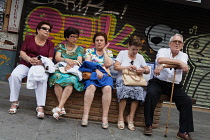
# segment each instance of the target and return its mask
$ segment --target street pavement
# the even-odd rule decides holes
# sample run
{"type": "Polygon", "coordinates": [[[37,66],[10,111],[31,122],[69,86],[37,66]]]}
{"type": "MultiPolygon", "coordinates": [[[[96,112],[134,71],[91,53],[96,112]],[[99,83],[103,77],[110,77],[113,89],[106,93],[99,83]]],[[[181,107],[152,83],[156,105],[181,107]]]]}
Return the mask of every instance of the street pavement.
{"type": "MultiPolygon", "coordinates": [[[[54,119],[52,116],[48,115],[43,119],[37,119],[35,110],[36,106],[35,95],[34,90],[30,90],[26,89],[24,83],[22,86],[19,99],[20,103],[20,107],[15,115],[8,114],[8,110],[10,106],[9,97],[9,87],[8,82],[0,81],[0,140],[177,140],[176,135],[178,128],[178,118],[179,114],[175,107],[172,107],[167,137],[164,137],[166,127],[165,125],[167,117],[168,111],[168,107],[166,106],[162,107],[161,117],[160,122],[160,127],[156,129],[153,129],[153,136],[145,136],[143,133],[144,127],[137,127],[135,131],[131,131],[127,129],[127,127],[123,130],[119,130],[116,124],[110,123],[107,130],[101,128],[101,123],[97,122],[90,121],[88,127],[81,127],[80,122],[81,120],[63,117],[58,120],[54,119]]],[[[195,109],[193,110],[194,124],[195,132],[191,133],[192,138],[196,140],[210,140],[210,111],[203,111],[195,109]]]]}

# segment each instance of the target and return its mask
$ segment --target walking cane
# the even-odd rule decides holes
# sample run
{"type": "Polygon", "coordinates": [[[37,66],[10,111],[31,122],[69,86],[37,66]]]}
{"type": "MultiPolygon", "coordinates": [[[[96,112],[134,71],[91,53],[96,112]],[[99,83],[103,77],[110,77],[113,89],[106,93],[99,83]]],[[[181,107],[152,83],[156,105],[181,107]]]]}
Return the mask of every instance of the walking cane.
{"type": "Polygon", "coordinates": [[[168,129],[168,123],[170,119],[170,114],[172,102],[173,95],[174,89],[174,84],[176,76],[176,68],[174,68],[174,75],[172,85],[171,95],[170,100],[170,104],[168,110],[168,114],[166,124],[166,128],[164,137],[167,137],[168,129]]]}

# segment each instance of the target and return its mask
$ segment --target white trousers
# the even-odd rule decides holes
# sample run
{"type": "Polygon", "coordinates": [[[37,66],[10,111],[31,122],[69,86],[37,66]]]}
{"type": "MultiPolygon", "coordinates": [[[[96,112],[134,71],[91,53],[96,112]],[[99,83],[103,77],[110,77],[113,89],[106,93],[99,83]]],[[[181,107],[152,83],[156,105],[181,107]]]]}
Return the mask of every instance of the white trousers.
{"type": "MultiPolygon", "coordinates": [[[[22,79],[26,77],[28,74],[29,68],[27,66],[20,64],[15,68],[11,74],[11,75],[8,80],[9,81],[10,91],[10,100],[11,102],[16,101],[18,101],[19,96],[20,92],[21,85],[22,83],[22,79]]],[[[47,78],[42,82],[37,82],[37,88],[35,90],[37,105],[38,106],[45,106],[46,99],[47,85],[48,77],[50,75],[46,74],[47,76],[44,76],[47,78]]]]}

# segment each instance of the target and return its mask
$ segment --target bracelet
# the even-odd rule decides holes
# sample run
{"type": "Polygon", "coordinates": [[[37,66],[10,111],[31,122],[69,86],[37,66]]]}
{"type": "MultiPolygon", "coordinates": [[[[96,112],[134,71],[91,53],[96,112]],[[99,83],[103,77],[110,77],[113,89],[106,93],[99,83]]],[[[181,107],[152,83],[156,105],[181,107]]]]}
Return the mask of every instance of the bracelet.
{"type": "Polygon", "coordinates": [[[62,58],[61,62],[65,62],[65,58],[62,58]]]}

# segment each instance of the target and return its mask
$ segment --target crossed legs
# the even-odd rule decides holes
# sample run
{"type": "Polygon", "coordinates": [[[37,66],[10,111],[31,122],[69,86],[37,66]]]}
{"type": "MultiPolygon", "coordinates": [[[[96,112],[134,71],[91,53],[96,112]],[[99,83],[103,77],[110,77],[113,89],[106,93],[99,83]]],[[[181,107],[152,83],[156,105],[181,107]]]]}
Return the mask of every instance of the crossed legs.
{"type": "Polygon", "coordinates": [[[64,110],[64,105],[69,97],[72,93],[73,89],[73,86],[69,85],[67,86],[63,89],[59,84],[55,84],[54,88],[55,94],[56,94],[59,105],[55,108],[53,109],[54,111],[53,110],[54,115],[53,115],[57,120],[62,109],[64,110]]]}

